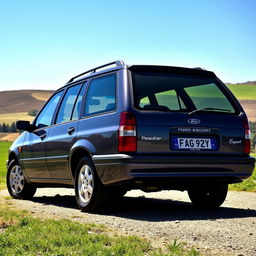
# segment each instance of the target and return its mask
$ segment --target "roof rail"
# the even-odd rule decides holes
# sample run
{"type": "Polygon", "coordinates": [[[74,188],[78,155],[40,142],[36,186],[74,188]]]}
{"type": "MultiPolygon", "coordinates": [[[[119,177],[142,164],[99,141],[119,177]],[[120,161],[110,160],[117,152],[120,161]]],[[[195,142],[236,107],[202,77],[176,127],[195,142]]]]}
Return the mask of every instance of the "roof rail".
{"type": "Polygon", "coordinates": [[[67,84],[75,80],[75,79],[88,73],[94,73],[99,69],[112,65],[120,66],[124,66],[125,64],[122,60],[118,60],[116,61],[115,61],[99,66],[90,70],[84,72],[78,75],[71,78],[67,83],[67,84]]]}

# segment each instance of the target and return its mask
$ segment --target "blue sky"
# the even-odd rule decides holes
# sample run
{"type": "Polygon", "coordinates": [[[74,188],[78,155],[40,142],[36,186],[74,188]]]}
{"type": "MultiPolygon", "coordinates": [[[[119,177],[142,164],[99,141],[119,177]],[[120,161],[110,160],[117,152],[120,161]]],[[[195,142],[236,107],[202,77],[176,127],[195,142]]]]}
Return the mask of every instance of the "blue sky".
{"type": "Polygon", "coordinates": [[[194,67],[200,66],[213,71],[225,82],[241,82],[251,80],[256,80],[256,0],[191,0],[131,0],[127,1],[117,0],[96,1],[69,0],[46,0],[42,1],[36,0],[0,0],[0,90],[25,89],[31,88],[38,89],[56,89],[63,85],[69,78],[88,69],[120,58],[129,64],[156,64],[177,66],[194,67]]]}

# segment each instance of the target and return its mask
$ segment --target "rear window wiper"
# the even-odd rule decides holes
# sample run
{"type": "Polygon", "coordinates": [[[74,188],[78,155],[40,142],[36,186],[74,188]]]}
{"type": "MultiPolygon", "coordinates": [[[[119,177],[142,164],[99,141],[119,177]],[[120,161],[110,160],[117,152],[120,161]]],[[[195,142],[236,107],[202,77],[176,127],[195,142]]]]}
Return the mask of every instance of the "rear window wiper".
{"type": "Polygon", "coordinates": [[[227,112],[231,112],[231,110],[219,108],[209,108],[205,107],[207,108],[196,109],[190,112],[189,111],[189,115],[190,115],[197,112],[212,111],[216,111],[227,112]]]}

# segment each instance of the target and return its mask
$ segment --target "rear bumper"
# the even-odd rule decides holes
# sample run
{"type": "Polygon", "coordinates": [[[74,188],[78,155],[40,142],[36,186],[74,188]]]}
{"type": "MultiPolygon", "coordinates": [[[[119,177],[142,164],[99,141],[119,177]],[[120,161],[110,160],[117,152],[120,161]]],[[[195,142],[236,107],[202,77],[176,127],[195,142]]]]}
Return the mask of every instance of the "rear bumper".
{"type": "Polygon", "coordinates": [[[243,157],[203,156],[198,157],[196,156],[148,156],[150,155],[135,156],[123,154],[112,154],[110,155],[96,155],[92,158],[99,176],[103,184],[116,184],[124,182],[150,182],[151,184],[158,183],[184,183],[209,181],[216,180],[229,183],[234,183],[239,182],[251,176],[255,165],[255,158],[247,156],[243,157]]]}

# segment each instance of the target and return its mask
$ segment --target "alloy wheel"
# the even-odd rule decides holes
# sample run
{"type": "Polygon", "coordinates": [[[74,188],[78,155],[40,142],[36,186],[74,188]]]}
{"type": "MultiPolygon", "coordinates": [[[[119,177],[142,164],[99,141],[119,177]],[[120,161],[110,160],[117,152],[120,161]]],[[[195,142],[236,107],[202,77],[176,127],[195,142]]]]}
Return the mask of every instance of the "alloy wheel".
{"type": "Polygon", "coordinates": [[[89,165],[83,165],[80,170],[78,180],[78,191],[79,197],[81,201],[82,202],[86,204],[90,202],[93,193],[94,185],[94,180],[93,173],[89,165]]]}
{"type": "Polygon", "coordinates": [[[23,191],[25,182],[24,177],[23,171],[19,165],[14,165],[11,170],[9,178],[9,182],[11,190],[16,194],[18,194],[23,191]]]}

